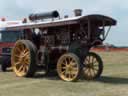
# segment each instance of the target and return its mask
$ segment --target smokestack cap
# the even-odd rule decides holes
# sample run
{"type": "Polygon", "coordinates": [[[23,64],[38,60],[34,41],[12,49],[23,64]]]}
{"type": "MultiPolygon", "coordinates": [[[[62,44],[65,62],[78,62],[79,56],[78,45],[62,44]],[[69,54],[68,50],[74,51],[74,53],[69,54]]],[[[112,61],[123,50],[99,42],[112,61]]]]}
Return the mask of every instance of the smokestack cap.
{"type": "Polygon", "coordinates": [[[75,16],[82,16],[82,9],[75,9],[74,12],[75,16]]]}

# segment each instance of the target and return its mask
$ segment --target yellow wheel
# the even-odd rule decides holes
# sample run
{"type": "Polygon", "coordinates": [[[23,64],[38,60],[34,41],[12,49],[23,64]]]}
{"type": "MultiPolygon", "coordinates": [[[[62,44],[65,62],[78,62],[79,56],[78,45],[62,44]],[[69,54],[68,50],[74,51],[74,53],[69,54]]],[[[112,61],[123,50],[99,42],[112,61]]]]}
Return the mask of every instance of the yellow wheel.
{"type": "Polygon", "coordinates": [[[100,56],[93,52],[89,52],[86,57],[83,64],[84,64],[83,71],[84,75],[87,80],[92,80],[96,78],[100,77],[101,74],[103,70],[103,63],[100,57],[100,56]]]}
{"type": "Polygon", "coordinates": [[[17,76],[24,77],[32,76],[36,70],[36,63],[35,59],[36,49],[32,43],[31,41],[27,40],[21,40],[17,41],[13,49],[12,50],[11,58],[11,62],[13,70],[16,74],[17,76]]]}
{"type": "Polygon", "coordinates": [[[62,55],[59,59],[57,63],[57,71],[60,78],[65,81],[75,81],[79,78],[80,72],[80,67],[81,69],[80,64],[80,63],[79,59],[76,55],[71,53],[67,53],[67,54],[62,55]]]}

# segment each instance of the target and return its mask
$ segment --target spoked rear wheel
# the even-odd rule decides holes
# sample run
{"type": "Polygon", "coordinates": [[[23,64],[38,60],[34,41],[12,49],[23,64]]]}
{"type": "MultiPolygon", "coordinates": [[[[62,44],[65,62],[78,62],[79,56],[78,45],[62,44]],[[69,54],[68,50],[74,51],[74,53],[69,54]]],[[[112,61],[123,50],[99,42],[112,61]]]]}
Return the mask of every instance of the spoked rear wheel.
{"type": "Polygon", "coordinates": [[[81,69],[80,64],[80,63],[79,59],[76,55],[71,53],[69,53],[62,55],[59,59],[57,65],[57,71],[61,79],[65,81],[75,81],[79,78],[80,72],[80,67],[81,69]]]}
{"type": "Polygon", "coordinates": [[[33,75],[35,73],[36,69],[36,62],[35,58],[36,54],[36,49],[32,42],[28,40],[21,40],[17,41],[12,51],[11,57],[11,61],[12,67],[17,76],[24,77],[29,77],[33,75]]]}
{"type": "Polygon", "coordinates": [[[93,52],[89,52],[86,57],[83,64],[84,64],[83,71],[84,75],[87,80],[92,80],[96,78],[100,77],[101,74],[103,70],[103,64],[102,60],[100,56],[93,52]]]}

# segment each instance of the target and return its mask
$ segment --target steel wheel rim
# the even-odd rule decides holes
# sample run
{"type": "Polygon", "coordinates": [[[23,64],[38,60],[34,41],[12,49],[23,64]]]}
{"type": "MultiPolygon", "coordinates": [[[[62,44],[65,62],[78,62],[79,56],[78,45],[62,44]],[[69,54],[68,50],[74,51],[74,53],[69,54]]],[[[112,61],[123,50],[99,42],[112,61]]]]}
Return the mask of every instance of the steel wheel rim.
{"type": "Polygon", "coordinates": [[[79,71],[79,67],[78,63],[73,57],[69,56],[65,56],[62,58],[61,59],[59,62],[58,67],[57,65],[58,69],[57,67],[59,75],[63,80],[67,81],[71,81],[75,79],[76,78],[79,71]]]}
{"type": "Polygon", "coordinates": [[[87,79],[91,79],[95,78],[98,73],[99,67],[99,63],[96,57],[95,57],[91,55],[88,56],[87,55],[84,61],[84,69],[83,67],[84,74],[86,78],[87,79]]]}
{"type": "Polygon", "coordinates": [[[13,69],[17,76],[25,76],[27,73],[29,68],[30,62],[30,51],[29,47],[28,49],[26,45],[20,42],[17,42],[15,46],[12,51],[12,56],[11,60],[12,58],[11,62],[12,60],[12,65],[13,69]]]}

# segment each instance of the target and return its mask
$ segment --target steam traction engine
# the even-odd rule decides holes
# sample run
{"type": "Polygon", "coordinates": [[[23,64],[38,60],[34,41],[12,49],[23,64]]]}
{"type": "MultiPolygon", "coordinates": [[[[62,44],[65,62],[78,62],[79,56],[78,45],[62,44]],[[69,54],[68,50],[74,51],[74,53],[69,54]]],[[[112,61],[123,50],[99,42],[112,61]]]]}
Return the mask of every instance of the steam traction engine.
{"type": "Polygon", "coordinates": [[[100,76],[102,72],[103,68],[103,63],[100,57],[100,56],[95,53],[89,51],[91,47],[101,44],[105,39],[111,27],[111,26],[116,25],[116,21],[113,19],[109,17],[101,15],[96,15],[78,16],[70,18],[66,18],[62,19],[58,18],[60,14],[56,11],[52,11],[52,12],[40,14],[30,14],[29,19],[33,22],[27,23],[26,23],[14,26],[10,26],[5,29],[10,30],[23,30],[24,38],[21,39],[23,40],[18,40],[15,44],[15,45],[12,51],[11,57],[11,61],[13,69],[17,76],[25,77],[29,77],[34,75],[34,74],[39,68],[43,68],[45,71],[45,73],[47,73],[51,70],[56,69],[59,76],[62,80],[67,81],[73,81],[77,80],[80,76],[80,75],[84,75],[86,79],[92,80],[100,76]],[[51,21],[48,19],[52,18],[51,21]],[[108,30],[105,29],[107,28],[108,30]]]}

